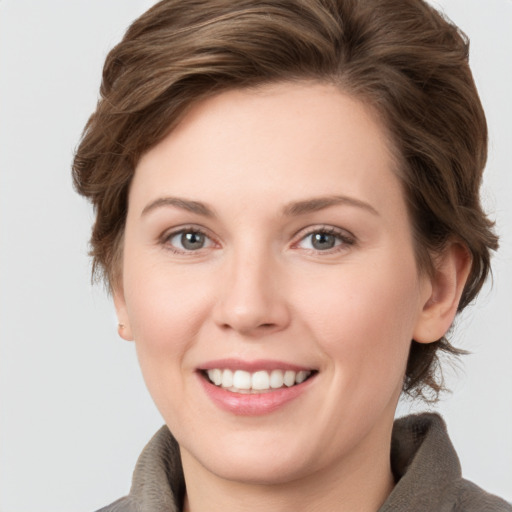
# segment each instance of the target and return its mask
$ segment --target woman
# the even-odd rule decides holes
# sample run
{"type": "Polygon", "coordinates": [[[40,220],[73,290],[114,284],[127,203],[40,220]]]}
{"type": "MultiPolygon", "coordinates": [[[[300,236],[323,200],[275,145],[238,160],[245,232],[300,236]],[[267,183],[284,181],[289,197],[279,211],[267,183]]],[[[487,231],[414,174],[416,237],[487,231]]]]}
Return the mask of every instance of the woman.
{"type": "Polygon", "coordinates": [[[420,0],[334,1],[246,1],[160,2],[135,22],[105,62],[101,101],[88,124],[74,162],[76,188],[93,202],[97,214],[91,242],[95,271],[106,278],[114,297],[121,337],[134,341],[148,388],[167,425],[151,441],[139,459],[130,494],[104,510],[287,510],[511,510],[511,506],[464,480],[441,419],[435,415],[412,416],[392,425],[399,394],[433,397],[442,389],[435,375],[438,352],[460,353],[444,338],[455,317],[478,293],[489,271],[490,251],[497,248],[497,239],[479,203],[478,193],[486,156],[486,122],[467,62],[467,42],[457,29],[420,0]]]}

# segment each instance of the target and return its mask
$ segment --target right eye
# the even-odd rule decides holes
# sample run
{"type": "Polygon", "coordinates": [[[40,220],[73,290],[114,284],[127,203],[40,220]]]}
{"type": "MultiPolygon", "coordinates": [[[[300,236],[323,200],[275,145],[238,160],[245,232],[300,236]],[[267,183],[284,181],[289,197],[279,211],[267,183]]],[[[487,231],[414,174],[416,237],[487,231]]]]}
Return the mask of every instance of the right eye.
{"type": "Polygon", "coordinates": [[[192,229],[183,229],[179,231],[171,233],[165,237],[165,243],[174,251],[179,253],[199,251],[199,250],[211,247],[215,244],[206,234],[198,230],[192,229]]]}

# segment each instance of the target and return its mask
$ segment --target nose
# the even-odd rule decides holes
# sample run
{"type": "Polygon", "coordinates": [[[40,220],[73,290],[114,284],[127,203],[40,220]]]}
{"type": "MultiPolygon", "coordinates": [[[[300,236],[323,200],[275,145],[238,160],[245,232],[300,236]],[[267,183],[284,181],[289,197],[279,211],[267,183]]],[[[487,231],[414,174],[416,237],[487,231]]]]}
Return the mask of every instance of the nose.
{"type": "Polygon", "coordinates": [[[282,284],[283,280],[283,273],[279,262],[273,260],[269,255],[253,253],[249,255],[241,255],[226,262],[226,267],[219,277],[221,281],[217,301],[214,307],[214,320],[219,327],[224,330],[230,330],[249,337],[256,338],[285,329],[290,321],[290,310],[282,284]]]}

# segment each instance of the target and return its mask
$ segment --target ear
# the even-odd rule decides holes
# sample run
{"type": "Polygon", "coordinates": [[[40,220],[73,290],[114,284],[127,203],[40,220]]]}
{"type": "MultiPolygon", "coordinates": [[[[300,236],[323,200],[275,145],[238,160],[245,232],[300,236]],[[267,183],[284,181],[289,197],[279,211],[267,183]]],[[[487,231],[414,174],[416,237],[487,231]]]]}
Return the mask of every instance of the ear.
{"type": "Polygon", "coordinates": [[[113,299],[118,321],[118,333],[120,337],[127,341],[133,341],[133,336],[126,305],[123,288],[122,284],[117,284],[113,290],[113,299]]]}
{"type": "Polygon", "coordinates": [[[472,259],[467,247],[460,242],[452,241],[435,259],[434,263],[435,267],[433,276],[425,278],[429,281],[428,294],[414,331],[413,339],[420,343],[430,343],[438,340],[445,335],[454,320],[462,293],[471,269],[472,259]]]}

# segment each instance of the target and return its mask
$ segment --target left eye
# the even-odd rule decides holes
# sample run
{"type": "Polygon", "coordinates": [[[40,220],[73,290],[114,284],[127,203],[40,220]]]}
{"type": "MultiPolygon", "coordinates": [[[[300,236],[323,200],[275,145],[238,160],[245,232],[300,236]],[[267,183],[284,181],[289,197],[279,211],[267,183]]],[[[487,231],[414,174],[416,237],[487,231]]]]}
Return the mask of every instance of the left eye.
{"type": "Polygon", "coordinates": [[[167,240],[167,243],[177,250],[185,252],[190,251],[195,251],[209,247],[213,244],[212,240],[203,233],[192,230],[184,230],[170,235],[167,240]]]}
{"type": "Polygon", "coordinates": [[[301,239],[297,245],[304,249],[319,251],[328,251],[343,244],[350,245],[350,240],[341,234],[336,232],[324,231],[319,230],[308,234],[301,239]]]}

